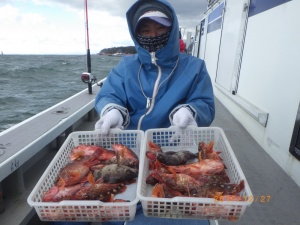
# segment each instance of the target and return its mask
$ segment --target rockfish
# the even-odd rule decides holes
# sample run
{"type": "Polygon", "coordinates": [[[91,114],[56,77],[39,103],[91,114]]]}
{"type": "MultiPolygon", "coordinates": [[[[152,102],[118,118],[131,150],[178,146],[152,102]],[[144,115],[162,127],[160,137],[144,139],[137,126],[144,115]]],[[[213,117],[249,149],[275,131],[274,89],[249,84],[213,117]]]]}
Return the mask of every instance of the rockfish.
{"type": "Polygon", "coordinates": [[[124,165],[133,168],[138,169],[139,163],[139,159],[135,152],[134,153],[131,149],[124,145],[120,144],[113,144],[112,147],[115,152],[116,156],[111,158],[108,163],[109,164],[115,164],[124,165]]]}
{"type": "Polygon", "coordinates": [[[76,184],[82,182],[86,181],[86,177],[90,170],[90,166],[94,164],[93,163],[94,157],[85,157],[78,160],[76,160],[69,163],[64,167],[61,170],[58,175],[58,180],[56,184],[56,185],[60,187],[63,186],[71,186],[76,184]]]}
{"type": "Polygon", "coordinates": [[[204,185],[196,191],[195,192],[191,192],[191,197],[204,197],[213,198],[216,196],[221,196],[225,195],[225,196],[229,195],[231,196],[236,195],[243,190],[245,186],[244,181],[243,179],[239,184],[223,184],[217,183],[204,185]]]}
{"type": "Polygon", "coordinates": [[[72,149],[69,156],[69,159],[73,161],[74,160],[79,159],[83,157],[90,157],[96,155],[98,160],[101,162],[103,162],[107,161],[116,156],[116,154],[114,151],[110,150],[108,150],[99,146],[91,145],[79,145],[72,149]]]}
{"type": "Polygon", "coordinates": [[[147,151],[146,154],[147,158],[151,159],[149,160],[153,160],[157,159],[160,162],[166,165],[172,165],[174,166],[186,164],[187,161],[197,158],[197,154],[191,152],[186,150],[180,150],[182,151],[174,152],[176,151],[161,152],[157,152],[147,151]]]}
{"type": "Polygon", "coordinates": [[[54,186],[46,192],[44,194],[42,197],[42,201],[45,202],[58,202],[64,200],[69,200],[73,199],[75,194],[79,191],[81,190],[84,185],[84,183],[81,183],[76,185],[68,187],[62,187],[54,186]]]}
{"type": "Polygon", "coordinates": [[[221,160],[207,159],[205,159],[198,162],[186,164],[185,165],[173,166],[166,166],[166,170],[167,168],[170,172],[174,172],[173,171],[182,173],[189,174],[192,176],[203,175],[212,174],[216,174],[222,172],[224,169],[224,165],[221,160]]]}
{"type": "Polygon", "coordinates": [[[99,200],[105,202],[110,202],[114,201],[113,198],[116,194],[124,192],[126,190],[126,186],[122,183],[113,184],[103,183],[96,183],[89,186],[83,188],[75,194],[74,199],[79,200],[99,200]]]}
{"type": "Polygon", "coordinates": [[[111,164],[109,165],[97,165],[92,167],[91,170],[93,171],[93,175],[95,179],[95,180],[102,179],[104,183],[117,183],[124,182],[128,181],[128,182],[132,180],[138,176],[138,170],[124,165],[111,164]]]}

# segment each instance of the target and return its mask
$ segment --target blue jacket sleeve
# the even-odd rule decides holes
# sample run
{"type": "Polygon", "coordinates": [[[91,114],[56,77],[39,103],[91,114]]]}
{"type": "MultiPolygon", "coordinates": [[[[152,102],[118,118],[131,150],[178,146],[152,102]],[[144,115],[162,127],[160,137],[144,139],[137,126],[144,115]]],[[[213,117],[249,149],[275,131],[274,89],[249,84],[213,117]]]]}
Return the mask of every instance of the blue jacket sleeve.
{"type": "Polygon", "coordinates": [[[124,80],[123,73],[119,72],[123,70],[124,66],[123,60],[121,60],[116,67],[113,68],[109,73],[105,81],[104,82],[102,87],[96,97],[95,102],[95,108],[97,112],[101,115],[106,106],[110,104],[118,105],[118,106],[126,108],[126,100],[127,102],[126,95],[124,85],[124,80]]]}
{"type": "Polygon", "coordinates": [[[195,75],[193,81],[189,85],[188,90],[186,96],[185,101],[175,107],[171,112],[169,116],[172,125],[172,120],[175,113],[182,107],[187,107],[192,114],[197,123],[197,125],[202,127],[209,126],[212,122],[214,120],[215,114],[214,96],[213,91],[211,80],[206,68],[205,62],[201,60],[201,61],[198,60],[188,66],[191,68],[197,68],[196,64],[201,63],[198,70],[195,75]]]}

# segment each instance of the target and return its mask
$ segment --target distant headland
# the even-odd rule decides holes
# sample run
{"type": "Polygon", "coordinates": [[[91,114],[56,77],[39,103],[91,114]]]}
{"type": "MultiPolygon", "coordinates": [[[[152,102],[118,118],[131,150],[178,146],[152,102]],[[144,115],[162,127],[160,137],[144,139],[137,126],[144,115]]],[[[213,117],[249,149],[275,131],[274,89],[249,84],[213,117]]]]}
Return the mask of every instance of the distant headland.
{"type": "Polygon", "coordinates": [[[136,50],[134,46],[125,46],[127,47],[122,46],[120,47],[115,47],[102,49],[98,54],[99,55],[104,55],[117,56],[126,55],[135,54],[136,52],[136,50]]]}

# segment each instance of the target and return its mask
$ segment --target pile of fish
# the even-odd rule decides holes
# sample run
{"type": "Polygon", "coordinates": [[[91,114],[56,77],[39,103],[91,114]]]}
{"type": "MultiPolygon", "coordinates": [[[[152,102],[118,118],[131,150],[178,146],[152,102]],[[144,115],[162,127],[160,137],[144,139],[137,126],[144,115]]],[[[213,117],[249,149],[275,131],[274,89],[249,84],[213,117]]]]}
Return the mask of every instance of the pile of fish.
{"type": "Polygon", "coordinates": [[[182,150],[178,151],[163,151],[160,146],[150,141],[148,143],[149,150],[146,152],[146,156],[149,160],[149,174],[146,179],[146,183],[154,186],[152,190],[152,197],[165,198],[171,198],[180,196],[187,197],[215,198],[242,200],[242,199],[238,194],[243,190],[245,185],[243,180],[238,184],[231,183],[229,178],[225,171],[226,167],[219,155],[220,153],[213,150],[214,146],[214,142],[212,141],[208,144],[199,141],[198,149],[198,153],[193,153],[189,151],[182,150]]]}
{"type": "Polygon", "coordinates": [[[126,191],[127,185],[136,182],[135,178],[137,178],[138,174],[139,160],[136,154],[131,149],[124,145],[120,144],[112,144],[112,150],[108,150],[99,146],[91,145],[81,145],[77,146],[70,151],[69,157],[69,161],[60,171],[54,183],[54,186],[44,193],[42,197],[42,202],[58,202],[64,200],[99,200],[105,202],[125,202],[128,200],[120,199],[114,199],[115,195],[126,191]]]}

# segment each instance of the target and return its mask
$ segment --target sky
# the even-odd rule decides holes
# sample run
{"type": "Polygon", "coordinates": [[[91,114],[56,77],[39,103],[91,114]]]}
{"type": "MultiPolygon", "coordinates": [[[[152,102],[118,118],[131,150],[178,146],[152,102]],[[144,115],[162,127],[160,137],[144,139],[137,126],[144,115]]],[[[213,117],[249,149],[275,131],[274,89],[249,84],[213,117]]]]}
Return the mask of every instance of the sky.
{"type": "MultiPolygon", "coordinates": [[[[84,0],[0,0],[0,50],[5,54],[47,54],[76,55],[86,54],[87,45],[86,30],[86,25],[84,9],[84,0]]],[[[126,12],[136,0],[88,0],[88,18],[89,40],[89,46],[91,54],[95,54],[106,48],[124,46],[132,46],[133,44],[128,30],[126,18],[126,12]]],[[[169,0],[176,12],[184,40],[188,32],[192,32],[192,37],[196,26],[203,17],[203,15],[207,8],[207,0],[169,0]]]]}

